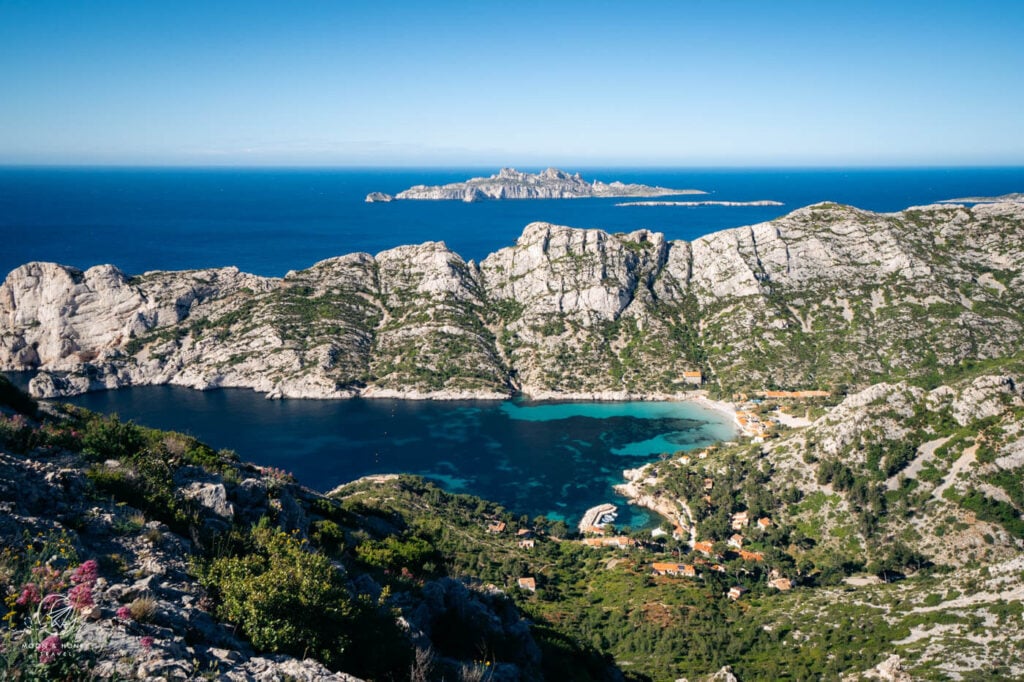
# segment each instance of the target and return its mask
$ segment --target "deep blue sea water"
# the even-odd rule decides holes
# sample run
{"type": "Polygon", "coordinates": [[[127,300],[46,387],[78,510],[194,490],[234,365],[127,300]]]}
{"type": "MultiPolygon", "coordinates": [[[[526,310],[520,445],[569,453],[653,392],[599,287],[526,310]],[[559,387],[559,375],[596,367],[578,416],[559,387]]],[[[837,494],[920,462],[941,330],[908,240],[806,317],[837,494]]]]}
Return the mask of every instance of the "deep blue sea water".
{"type": "Polygon", "coordinates": [[[813,202],[832,200],[876,211],[895,211],[906,207],[965,195],[993,195],[1024,190],[1024,168],[918,169],[654,169],[576,168],[588,179],[618,180],[710,192],[704,199],[746,201],[767,199],[784,202],[782,207],[615,207],[616,199],[481,202],[477,203],[411,201],[366,205],[364,196],[373,190],[394,193],[415,184],[439,184],[497,172],[494,168],[394,170],[312,169],[108,169],[0,168],[0,276],[28,260],[54,261],[83,268],[111,262],[132,275],[154,269],[180,269],[234,265],[248,272],[278,276],[329,257],[359,251],[374,253],[394,246],[441,240],[466,258],[478,259],[514,241],[529,222],[540,220],[573,226],[620,231],[647,228],[665,233],[671,239],[692,239],[720,229],[764,221],[813,202]]]}
{"type": "MultiPolygon", "coordinates": [[[[709,196],[681,198],[744,201],[768,199],[784,202],[783,207],[615,207],[616,199],[486,202],[473,204],[417,201],[365,204],[365,195],[373,190],[394,193],[415,184],[439,184],[492,173],[498,169],[345,170],[323,169],[82,169],[0,168],[0,276],[28,260],[49,260],[79,267],[111,262],[132,275],[143,271],[236,265],[244,271],[277,276],[332,256],[359,251],[374,253],[395,246],[439,239],[467,258],[477,259],[514,242],[526,224],[536,220],[616,231],[650,228],[675,239],[692,239],[719,229],[765,221],[816,201],[832,200],[875,211],[891,211],[948,198],[1024,191],[1024,168],[920,169],[579,169],[586,178],[706,190],[709,196]]],[[[621,472],[668,452],[731,437],[732,429],[717,416],[686,407],[651,404],[521,406],[511,403],[431,403],[400,401],[268,401],[249,391],[229,390],[201,393],[174,387],[143,387],[77,398],[74,402],[144,424],[192,433],[213,445],[235,449],[244,459],[291,470],[303,483],[324,490],[363,474],[399,471],[426,475],[448,488],[492,498],[518,513],[545,513],[574,522],[586,507],[614,499],[609,486],[621,481],[621,472]]],[[[639,527],[650,521],[644,510],[629,508],[619,522],[639,527]]]]}

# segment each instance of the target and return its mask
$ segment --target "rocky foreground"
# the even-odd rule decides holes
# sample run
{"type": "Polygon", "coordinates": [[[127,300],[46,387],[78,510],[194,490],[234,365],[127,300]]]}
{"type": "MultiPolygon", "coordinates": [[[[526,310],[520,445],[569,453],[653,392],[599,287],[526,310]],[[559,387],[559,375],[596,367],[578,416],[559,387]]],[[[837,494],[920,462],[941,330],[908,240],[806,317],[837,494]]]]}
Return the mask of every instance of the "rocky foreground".
{"type": "Polygon", "coordinates": [[[597,180],[586,182],[579,173],[571,174],[551,167],[537,174],[524,173],[511,168],[502,168],[499,173],[488,177],[472,178],[466,181],[437,186],[418,185],[403,191],[394,196],[379,192],[370,193],[365,200],[370,203],[396,200],[458,200],[466,202],[509,199],[556,199],[618,197],[640,197],[691,194],[705,194],[702,190],[674,189],[636,184],[627,184],[617,181],[607,183],[597,180]]]}
{"type": "Polygon", "coordinates": [[[919,376],[957,366],[961,361],[1013,355],[1024,347],[1024,203],[1008,202],[967,207],[935,205],[881,215],[834,204],[816,204],[767,223],[718,232],[687,243],[644,230],[617,234],[538,223],[528,225],[516,243],[475,264],[437,242],[332,258],[279,278],[250,275],[233,268],[127,275],[109,264],[81,270],[50,263],[30,263],[13,270],[0,287],[0,370],[40,370],[31,387],[34,395],[50,397],[142,384],[173,384],[197,388],[246,387],[274,397],[338,398],[373,395],[418,398],[500,398],[519,393],[536,397],[644,398],[680,396],[693,389],[682,372],[702,372],[704,383],[724,392],[769,386],[798,389],[865,386],[885,378],[919,376]]]}

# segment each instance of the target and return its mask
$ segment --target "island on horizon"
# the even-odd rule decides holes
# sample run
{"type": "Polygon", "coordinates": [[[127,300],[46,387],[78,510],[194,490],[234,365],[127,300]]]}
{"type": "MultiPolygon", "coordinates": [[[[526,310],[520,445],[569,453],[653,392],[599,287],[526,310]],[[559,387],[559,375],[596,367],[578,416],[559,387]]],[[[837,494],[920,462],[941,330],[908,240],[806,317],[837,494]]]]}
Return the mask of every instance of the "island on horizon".
{"type": "Polygon", "coordinates": [[[466,202],[507,199],[557,199],[619,197],[646,197],[705,194],[701,189],[676,189],[638,184],[628,184],[618,181],[607,183],[597,180],[590,182],[583,179],[580,173],[571,174],[555,168],[549,168],[537,174],[521,172],[513,168],[502,168],[498,173],[489,177],[477,177],[465,181],[435,186],[417,185],[392,196],[382,192],[372,192],[366,196],[366,203],[386,203],[395,200],[415,199],[420,200],[460,200],[466,202]]]}

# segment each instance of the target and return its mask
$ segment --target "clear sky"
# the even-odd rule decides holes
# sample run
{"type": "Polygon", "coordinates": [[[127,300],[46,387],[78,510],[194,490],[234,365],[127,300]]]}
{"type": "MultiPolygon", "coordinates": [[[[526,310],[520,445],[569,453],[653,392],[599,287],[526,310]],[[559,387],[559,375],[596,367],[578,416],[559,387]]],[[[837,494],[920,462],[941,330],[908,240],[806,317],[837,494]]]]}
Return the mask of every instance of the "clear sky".
{"type": "Polygon", "coordinates": [[[891,165],[1024,164],[1024,0],[901,1],[763,0],[468,2],[149,0],[0,0],[0,164],[371,165],[891,165]]]}

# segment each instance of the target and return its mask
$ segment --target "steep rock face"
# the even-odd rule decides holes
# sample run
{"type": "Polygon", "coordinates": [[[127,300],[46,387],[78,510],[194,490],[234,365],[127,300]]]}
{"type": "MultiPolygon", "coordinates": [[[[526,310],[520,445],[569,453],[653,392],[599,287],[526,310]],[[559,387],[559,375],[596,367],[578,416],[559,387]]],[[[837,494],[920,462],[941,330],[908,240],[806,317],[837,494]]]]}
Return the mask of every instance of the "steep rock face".
{"type": "Polygon", "coordinates": [[[528,225],[516,244],[488,256],[478,267],[437,242],[329,259],[279,279],[245,275],[234,269],[152,273],[130,279],[109,265],[80,271],[51,264],[28,264],[12,272],[0,289],[0,369],[44,369],[32,386],[36,395],[53,396],[141,383],[171,383],[202,388],[246,386],[276,397],[343,397],[358,395],[499,398],[518,388],[534,397],[615,397],[671,395],[684,391],[683,372],[697,370],[725,391],[766,387],[817,388],[925,374],[966,361],[1011,355],[1024,349],[1024,204],[998,203],[966,208],[954,205],[918,207],[895,214],[876,214],[833,204],[816,204],[769,223],[721,231],[686,244],[643,230],[621,235],[538,223],[528,225]]]}
{"type": "Polygon", "coordinates": [[[681,388],[681,370],[690,366],[684,349],[670,337],[688,323],[681,307],[686,300],[687,251],[685,243],[671,248],[662,235],[643,230],[623,235],[611,235],[599,230],[580,230],[536,222],[527,227],[515,246],[490,255],[480,265],[489,300],[501,318],[500,340],[524,392],[534,396],[557,394],[583,395],[606,392],[644,392],[656,388],[670,391],[677,382],[681,388]]]}
{"type": "Polygon", "coordinates": [[[375,385],[370,395],[416,395],[423,392],[443,392],[449,390],[482,397],[507,396],[507,375],[494,344],[494,337],[485,325],[486,305],[476,271],[442,243],[432,242],[417,246],[401,247],[381,253],[377,258],[380,282],[379,297],[385,312],[378,329],[371,365],[375,385]]]}
{"type": "Polygon", "coordinates": [[[4,329],[16,332],[12,334],[5,333],[2,339],[3,351],[11,357],[10,364],[16,368],[43,365],[69,367],[92,358],[100,350],[115,347],[132,334],[147,329],[148,303],[140,291],[131,285],[125,275],[112,266],[97,266],[84,272],[47,263],[31,263],[18,268],[10,274],[0,292],[4,329]]]}

